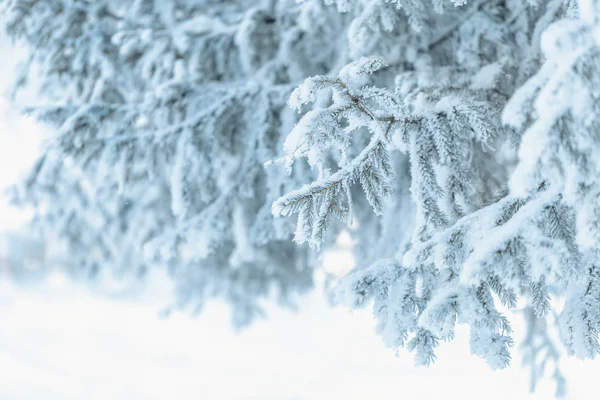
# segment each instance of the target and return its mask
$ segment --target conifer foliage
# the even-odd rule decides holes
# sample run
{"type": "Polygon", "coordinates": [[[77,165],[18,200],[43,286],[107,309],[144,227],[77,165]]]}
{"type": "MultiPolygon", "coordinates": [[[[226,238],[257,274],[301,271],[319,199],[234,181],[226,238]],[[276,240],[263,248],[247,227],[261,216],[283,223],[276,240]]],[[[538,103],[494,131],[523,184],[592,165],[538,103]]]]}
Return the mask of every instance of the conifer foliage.
{"type": "Polygon", "coordinates": [[[560,349],[584,359],[600,354],[600,135],[600,5],[594,0],[464,0],[375,0],[165,1],[2,0],[7,33],[28,45],[32,54],[15,85],[16,93],[35,75],[46,103],[30,111],[56,128],[41,158],[13,193],[16,203],[36,206],[35,225],[64,246],[65,264],[75,275],[98,276],[109,273],[135,277],[149,268],[167,267],[176,283],[180,305],[201,305],[208,297],[225,297],[233,306],[238,324],[248,323],[260,310],[260,300],[276,291],[284,302],[310,286],[317,253],[331,247],[343,229],[353,237],[356,268],[337,283],[337,300],[353,308],[372,304],[379,333],[390,347],[413,350],[418,365],[430,365],[439,342],[453,339],[457,323],[469,326],[471,351],[496,369],[509,365],[515,336],[506,311],[523,309],[528,328],[522,347],[524,363],[531,368],[532,389],[551,363],[559,396],[566,388],[558,364],[560,349]]]}
{"type": "Polygon", "coordinates": [[[54,128],[43,153],[29,175],[14,189],[16,203],[36,206],[35,229],[43,231],[48,242],[72,276],[101,281],[113,277],[134,282],[151,267],[167,268],[176,285],[176,305],[198,309],[208,298],[221,297],[233,305],[235,325],[244,325],[261,312],[260,299],[275,294],[284,304],[292,301],[294,294],[311,288],[314,252],[294,245],[290,239],[291,223],[271,218],[271,202],[300,182],[279,168],[264,169],[263,164],[277,156],[284,132],[292,127],[296,119],[285,103],[296,82],[308,75],[327,72],[339,50],[325,41],[341,18],[334,10],[329,19],[323,7],[292,8],[278,2],[143,0],[120,1],[54,0],[2,0],[6,31],[30,49],[30,57],[22,67],[14,92],[28,86],[39,86],[42,101],[28,111],[54,128]],[[313,48],[321,42],[320,52],[313,48]]]}

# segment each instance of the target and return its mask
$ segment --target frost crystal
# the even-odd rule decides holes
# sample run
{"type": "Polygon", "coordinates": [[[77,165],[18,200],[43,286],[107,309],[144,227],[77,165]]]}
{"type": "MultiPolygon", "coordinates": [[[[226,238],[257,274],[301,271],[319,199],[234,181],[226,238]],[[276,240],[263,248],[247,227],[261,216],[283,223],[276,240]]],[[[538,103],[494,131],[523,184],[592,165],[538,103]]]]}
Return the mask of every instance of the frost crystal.
{"type": "Polygon", "coordinates": [[[15,93],[28,84],[29,71],[39,71],[41,93],[47,104],[30,111],[57,129],[32,171],[14,190],[15,202],[38,209],[33,225],[51,242],[61,242],[65,267],[76,276],[96,278],[108,272],[136,281],[148,268],[167,267],[177,285],[177,305],[198,308],[210,297],[225,297],[233,306],[237,323],[243,325],[261,313],[260,301],[276,294],[283,304],[312,285],[312,268],[318,263],[315,249],[331,249],[339,232],[347,231],[353,240],[357,267],[336,285],[340,301],[353,308],[372,304],[378,331],[387,345],[414,351],[418,365],[434,363],[439,342],[453,339],[456,323],[469,325],[471,351],[496,369],[511,363],[514,335],[505,311],[524,303],[528,331],[521,349],[535,386],[550,361],[559,394],[564,393],[564,380],[557,365],[561,352],[550,331],[556,328],[568,354],[590,358],[599,354],[600,155],[600,9],[596,0],[417,1],[377,0],[154,1],[2,0],[7,33],[32,49],[16,81],[15,93]]]}

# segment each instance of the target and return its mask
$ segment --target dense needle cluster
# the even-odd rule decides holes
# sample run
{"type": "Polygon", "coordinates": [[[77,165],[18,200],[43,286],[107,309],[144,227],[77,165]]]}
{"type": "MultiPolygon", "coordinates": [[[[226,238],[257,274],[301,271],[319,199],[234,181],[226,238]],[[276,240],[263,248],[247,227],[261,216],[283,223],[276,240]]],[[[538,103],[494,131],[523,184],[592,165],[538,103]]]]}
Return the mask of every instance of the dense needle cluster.
{"type": "Polygon", "coordinates": [[[565,390],[558,364],[560,345],[549,332],[555,327],[568,353],[588,359],[600,354],[600,177],[600,7],[595,0],[458,0],[375,0],[165,1],[3,0],[7,32],[30,47],[32,55],[16,83],[17,94],[35,71],[46,103],[30,111],[57,129],[30,175],[15,190],[15,202],[37,206],[35,225],[63,246],[64,264],[76,275],[100,277],[105,273],[136,277],[151,267],[166,266],[177,284],[179,303],[199,305],[212,296],[228,298],[241,325],[260,310],[259,301],[276,291],[282,300],[310,287],[316,249],[329,249],[342,229],[352,236],[357,267],[338,283],[338,299],[352,308],[372,304],[379,332],[389,346],[414,350],[418,364],[431,364],[439,341],[453,339],[456,323],[470,327],[471,351],[498,369],[510,364],[514,335],[505,310],[524,307],[528,331],[522,349],[534,385],[552,362],[559,395],[565,390]]]}
{"type": "Polygon", "coordinates": [[[295,246],[289,239],[293,229],[288,221],[273,219],[270,203],[302,181],[302,170],[290,177],[280,168],[265,169],[263,164],[277,156],[283,139],[282,133],[292,128],[297,119],[285,103],[296,82],[311,74],[327,73],[340,50],[325,41],[341,18],[333,9],[328,20],[322,8],[291,8],[274,2],[214,1],[11,0],[2,2],[7,33],[31,49],[16,81],[15,93],[28,86],[39,86],[42,102],[29,111],[55,128],[40,158],[27,177],[13,190],[16,203],[36,206],[35,229],[42,231],[51,250],[72,275],[97,282],[113,279],[134,283],[152,267],[167,268],[176,285],[177,306],[199,308],[208,298],[219,297],[231,302],[236,325],[244,325],[261,312],[260,299],[275,295],[284,303],[292,302],[294,294],[312,288],[313,251],[295,246]],[[313,47],[322,42],[319,53],[313,47]]]}

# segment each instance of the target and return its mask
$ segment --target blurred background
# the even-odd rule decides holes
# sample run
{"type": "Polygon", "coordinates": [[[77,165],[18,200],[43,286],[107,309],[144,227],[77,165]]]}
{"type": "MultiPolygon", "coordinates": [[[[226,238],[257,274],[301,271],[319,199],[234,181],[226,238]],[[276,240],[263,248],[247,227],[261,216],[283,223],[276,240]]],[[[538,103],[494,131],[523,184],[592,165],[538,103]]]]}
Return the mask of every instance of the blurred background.
{"type": "MultiPolygon", "coordinates": [[[[403,350],[398,354],[387,348],[374,333],[375,323],[368,309],[350,312],[343,308],[330,308],[323,294],[324,274],[317,271],[315,290],[298,301],[298,312],[266,305],[268,319],[259,320],[239,333],[232,329],[226,305],[216,302],[209,303],[199,317],[177,312],[167,315],[162,311],[168,306],[169,280],[154,271],[145,287],[125,292],[96,291],[76,284],[55,270],[53,260],[44,257],[44,244],[21,232],[20,228],[27,217],[27,211],[12,209],[3,197],[0,204],[0,399],[16,400],[93,399],[394,399],[433,399],[441,397],[461,399],[481,399],[485,387],[485,399],[552,399],[554,391],[552,381],[544,382],[530,395],[528,373],[516,358],[509,369],[493,372],[481,359],[469,356],[467,332],[459,330],[455,342],[441,345],[436,363],[431,368],[414,368],[411,356],[403,350]]],[[[20,105],[12,103],[5,96],[0,101],[0,188],[12,184],[31,163],[44,136],[43,128],[19,112],[20,105]]],[[[599,363],[580,361],[564,357],[563,371],[568,381],[568,399],[593,398],[600,385],[594,380],[599,363]]],[[[341,251],[323,254],[325,269],[340,273],[352,267],[350,252],[341,251]]],[[[6,87],[14,70],[14,63],[6,62],[0,66],[0,86],[6,87]]],[[[0,50],[3,60],[18,60],[19,52],[2,39],[0,50]]],[[[514,314],[515,332],[522,332],[519,314],[514,314]]]]}

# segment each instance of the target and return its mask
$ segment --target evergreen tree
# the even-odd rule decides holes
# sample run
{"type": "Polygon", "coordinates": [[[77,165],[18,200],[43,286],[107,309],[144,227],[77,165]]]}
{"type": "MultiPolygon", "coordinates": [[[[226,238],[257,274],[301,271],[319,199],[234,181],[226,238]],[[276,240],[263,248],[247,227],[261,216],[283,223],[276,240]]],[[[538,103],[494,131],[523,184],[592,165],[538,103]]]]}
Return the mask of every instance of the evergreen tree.
{"type": "Polygon", "coordinates": [[[177,285],[178,304],[198,306],[214,295],[231,301],[238,325],[246,323],[260,310],[260,301],[276,290],[283,303],[310,286],[317,252],[334,246],[336,236],[344,229],[353,237],[357,267],[337,284],[337,299],[352,308],[372,304],[380,335],[390,347],[405,347],[415,352],[417,364],[427,365],[435,360],[435,349],[441,340],[452,340],[457,323],[469,325],[471,352],[485,359],[493,369],[508,366],[515,337],[504,310],[524,306],[528,331],[522,349],[534,388],[548,362],[553,363],[558,395],[565,393],[564,380],[558,367],[559,349],[548,329],[557,328],[569,354],[591,359],[599,352],[600,310],[600,164],[595,156],[600,150],[600,34],[600,9],[595,0],[454,0],[273,0],[269,1],[155,0],[3,0],[7,32],[32,50],[15,89],[26,87],[29,77],[38,75],[45,104],[30,111],[57,128],[37,164],[13,192],[16,203],[36,206],[35,226],[64,247],[65,264],[74,275],[99,278],[106,274],[137,277],[152,267],[166,266],[177,285]]]}
{"type": "Polygon", "coordinates": [[[233,305],[235,324],[244,325],[261,312],[260,299],[277,295],[284,304],[293,300],[294,294],[311,288],[315,253],[290,242],[291,222],[271,218],[271,202],[295,186],[306,173],[298,170],[291,179],[282,169],[262,167],[277,155],[283,135],[297,120],[285,103],[295,84],[308,75],[328,72],[341,51],[326,39],[342,24],[342,17],[321,7],[291,8],[292,2],[201,1],[11,0],[2,2],[7,33],[31,49],[15,86],[15,93],[29,84],[39,86],[42,103],[29,111],[55,128],[40,158],[27,177],[12,191],[15,202],[36,207],[35,224],[72,276],[102,281],[108,277],[134,281],[156,266],[167,268],[177,287],[177,306],[199,309],[208,297],[222,297],[233,305]]]}

